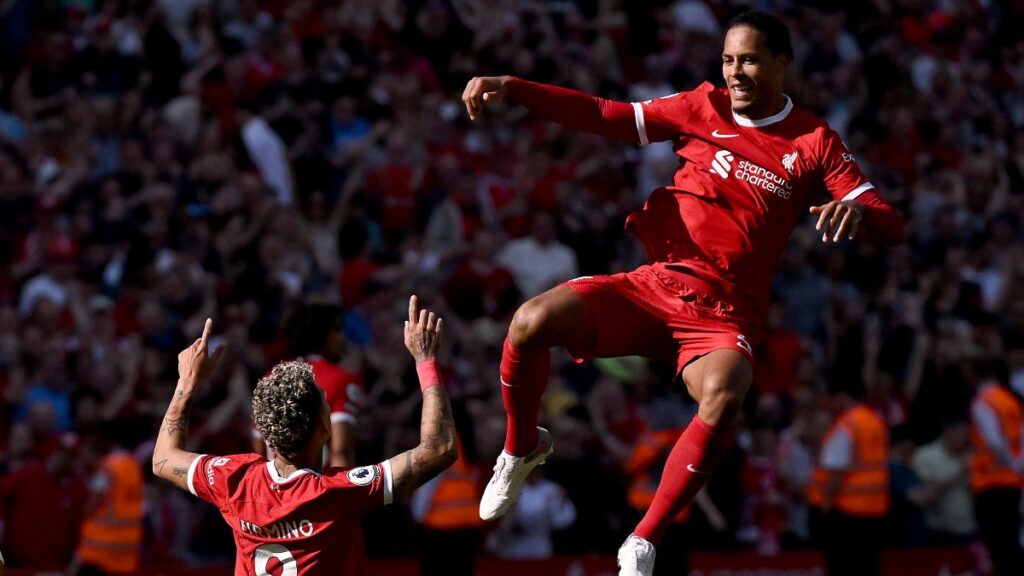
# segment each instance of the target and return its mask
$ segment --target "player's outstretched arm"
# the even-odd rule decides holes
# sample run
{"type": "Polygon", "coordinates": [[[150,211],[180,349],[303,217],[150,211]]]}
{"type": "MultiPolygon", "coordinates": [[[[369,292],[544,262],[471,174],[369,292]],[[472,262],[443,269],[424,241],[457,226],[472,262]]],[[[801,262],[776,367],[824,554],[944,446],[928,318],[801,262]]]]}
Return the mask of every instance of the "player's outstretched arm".
{"type": "Polygon", "coordinates": [[[202,336],[178,355],[178,366],[179,380],[159,430],[154,450],[152,463],[154,475],[164,479],[184,490],[188,490],[187,481],[188,469],[198,455],[184,450],[187,439],[188,424],[194,397],[200,385],[213,371],[223,350],[223,346],[211,357],[208,352],[208,342],[212,327],[212,320],[207,319],[202,336]]]}
{"type": "MultiPolygon", "coordinates": [[[[485,102],[496,102],[511,98],[538,116],[571,129],[640,144],[635,108],[629,103],[603,99],[574,90],[527,81],[510,76],[492,77],[474,77],[467,84],[462,98],[471,119],[475,120],[482,114],[485,102]]],[[[665,134],[651,140],[662,139],[665,134]]]]}
{"type": "Polygon", "coordinates": [[[870,240],[885,246],[897,245],[905,241],[906,233],[902,219],[892,206],[872,190],[852,200],[835,200],[819,206],[811,206],[810,213],[819,217],[815,228],[823,233],[822,242],[832,242],[837,243],[844,238],[852,240],[857,234],[860,228],[864,228],[870,240]]]}
{"type": "Polygon", "coordinates": [[[458,456],[456,434],[451,405],[436,363],[436,355],[441,343],[443,321],[432,312],[418,309],[417,296],[411,296],[409,303],[409,320],[405,322],[404,337],[406,346],[415,359],[423,397],[421,421],[420,442],[418,446],[390,459],[394,494],[399,498],[409,496],[415,489],[454,464],[458,456]]]}

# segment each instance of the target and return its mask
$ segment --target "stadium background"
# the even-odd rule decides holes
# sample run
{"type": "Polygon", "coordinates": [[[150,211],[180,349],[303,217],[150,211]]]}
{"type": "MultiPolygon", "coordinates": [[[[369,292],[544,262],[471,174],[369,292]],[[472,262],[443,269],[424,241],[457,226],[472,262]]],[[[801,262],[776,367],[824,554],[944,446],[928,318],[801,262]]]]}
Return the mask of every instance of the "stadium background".
{"type": "MultiPolygon", "coordinates": [[[[193,417],[192,449],[227,454],[250,449],[249,392],[257,377],[284,355],[284,321],[302,301],[334,301],[345,310],[346,366],[360,375],[365,397],[357,429],[359,462],[374,462],[416,443],[419,389],[399,331],[407,296],[414,292],[446,318],[450,338],[445,363],[468,458],[486,475],[505,431],[496,369],[505,329],[517,303],[564,279],[631,269],[643,261],[641,246],[621,231],[624,217],[675,170],[670,145],[635,148],[536,122],[515,106],[490,107],[476,125],[468,123],[459,96],[469,76],[508,73],[624,100],[645,100],[719,79],[722,22],[750,6],[784,15],[797,49],[786,92],[828,121],[844,138],[865,171],[909,222],[910,243],[884,252],[857,242],[829,248],[816,239],[811,221],[796,229],[777,276],[769,325],[738,446],[708,490],[722,517],[694,512],[684,541],[695,550],[737,550],[764,554],[811,547],[803,488],[827,419],[830,390],[861,381],[891,426],[894,503],[887,543],[896,550],[936,543],[915,500],[914,453],[966,420],[980,361],[993,354],[1007,360],[1012,381],[1024,381],[1024,94],[1024,3],[1010,0],[875,0],[835,10],[831,2],[681,0],[676,2],[459,0],[422,2],[337,0],[7,0],[0,3],[0,440],[4,481],[33,460],[53,463],[62,481],[38,486],[73,511],[80,507],[94,455],[90,438],[111,429],[145,464],[174,379],[174,357],[210,315],[233,352],[204,392],[193,417]]],[[[543,473],[574,502],[575,520],[551,535],[555,554],[612,554],[635,521],[626,463],[641,431],[683,425],[696,408],[670,389],[664,367],[631,358],[578,365],[557,351],[542,420],[553,430],[558,449],[543,473]]],[[[214,509],[153,479],[147,472],[146,562],[217,569],[234,558],[230,534],[214,509]]],[[[421,535],[407,505],[379,512],[367,520],[367,546],[373,558],[415,557],[421,535]]],[[[50,535],[55,568],[74,541],[76,514],[11,518],[10,492],[3,492],[4,542],[16,531],[50,535]]],[[[546,520],[499,527],[478,541],[481,558],[507,555],[522,532],[546,532],[546,520]]],[[[976,547],[948,549],[974,563],[976,547]]]]}

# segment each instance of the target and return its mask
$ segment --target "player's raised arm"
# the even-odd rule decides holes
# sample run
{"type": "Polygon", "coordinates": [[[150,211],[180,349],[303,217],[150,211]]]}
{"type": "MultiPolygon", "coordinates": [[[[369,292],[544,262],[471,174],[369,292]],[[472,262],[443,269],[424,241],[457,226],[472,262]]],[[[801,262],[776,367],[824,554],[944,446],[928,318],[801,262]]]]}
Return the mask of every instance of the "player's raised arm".
{"type": "Polygon", "coordinates": [[[178,383],[158,432],[152,460],[153,473],[184,490],[188,490],[187,477],[189,467],[198,455],[184,450],[187,439],[188,424],[194,397],[200,385],[213,371],[223,350],[223,346],[211,357],[208,352],[209,337],[212,329],[212,320],[207,319],[202,336],[178,355],[178,383]]]}
{"type": "Polygon", "coordinates": [[[411,296],[409,304],[409,320],[405,322],[404,338],[405,344],[415,360],[423,396],[420,437],[420,445],[389,460],[393,476],[393,491],[398,498],[410,495],[413,490],[454,464],[458,457],[455,425],[448,395],[442,381],[436,361],[436,355],[441,343],[443,321],[432,312],[418,309],[417,297],[411,296]]]}
{"type": "Polygon", "coordinates": [[[475,120],[481,115],[485,102],[495,102],[510,98],[527,108],[533,114],[571,129],[645,145],[649,141],[665,140],[671,137],[673,130],[657,125],[645,125],[641,105],[603,99],[574,90],[527,81],[511,76],[474,77],[467,84],[462,98],[471,119],[475,120]]]}

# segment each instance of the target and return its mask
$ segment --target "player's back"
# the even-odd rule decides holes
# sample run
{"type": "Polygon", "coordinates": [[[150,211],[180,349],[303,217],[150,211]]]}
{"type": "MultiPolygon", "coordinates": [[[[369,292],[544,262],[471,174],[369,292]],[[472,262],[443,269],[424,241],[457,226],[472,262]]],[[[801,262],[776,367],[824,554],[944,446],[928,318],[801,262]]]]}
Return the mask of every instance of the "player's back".
{"type": "Polygon", "coordinates": [[[192,493],[217,506],[233,532],[237,550],[235,576],[303,576],[342,575],[355,573],[363,557],[361,523],[363,515],[371,509],[390,503],[392,498],[390,472],[386,463],[347,470],[336,468],[327,469],[322,474],[308,469],[299,470],[286,478],[280,476],[273,462],[254,454],[224,456],[199,456],[189,470],[188,485],[192,493]]]}

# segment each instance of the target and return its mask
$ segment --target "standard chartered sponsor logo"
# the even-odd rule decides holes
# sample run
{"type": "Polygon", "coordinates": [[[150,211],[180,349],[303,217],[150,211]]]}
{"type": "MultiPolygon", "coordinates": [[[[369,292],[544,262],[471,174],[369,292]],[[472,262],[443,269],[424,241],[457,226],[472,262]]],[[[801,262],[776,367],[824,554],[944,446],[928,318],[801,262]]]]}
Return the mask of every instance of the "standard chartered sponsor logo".
{"type": "MultiPolygon", "coordinates": [[[[792,185],[788,180],[758,165],[745,160],[740,160],[732,174],[735,178],[772,193],[784,199],[790,199],[792,192],[792,185]]],[[[720,150],[715,155],[710,172],[714,173],[725,179],[729,178],[734,159],[733,154],[727,150],[720,150]]]]}
{"type": "Polygon", "coordinates": [[[734,177],[738,179],[749,183],[754,186],[775,194],[784,199],[790,199],[792,192],[792,186],[789,181],[762,167],[742,159],[737,165],[734,177]]]}

